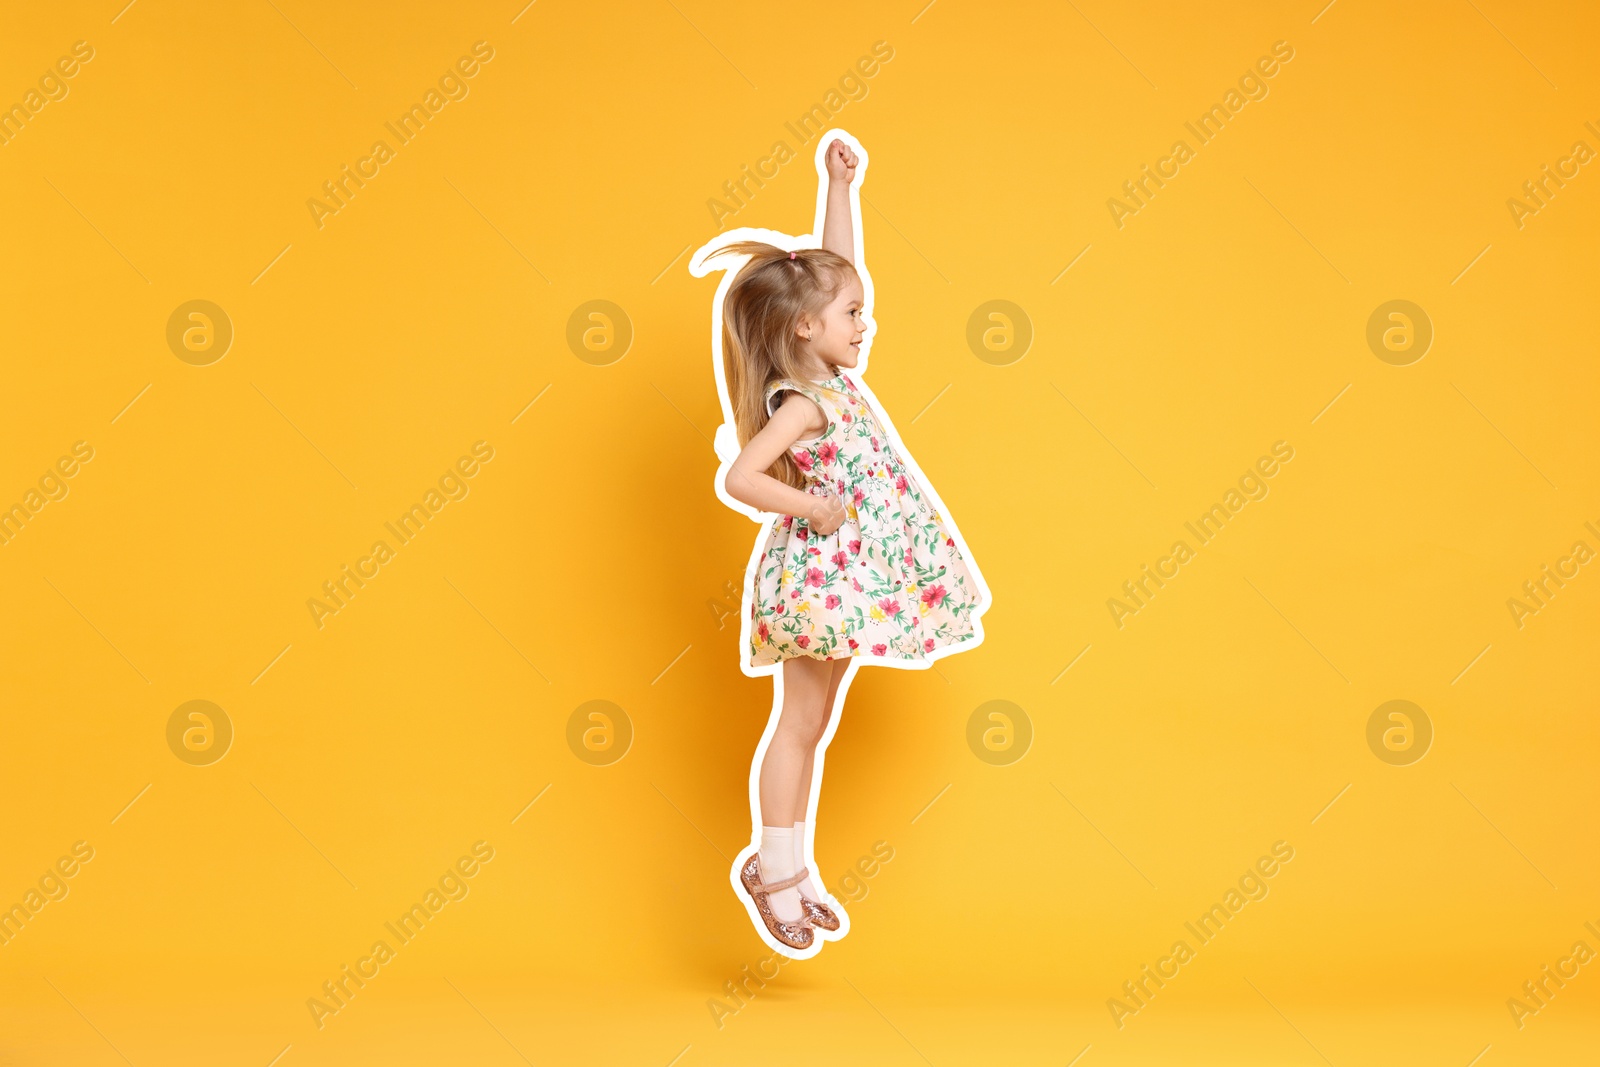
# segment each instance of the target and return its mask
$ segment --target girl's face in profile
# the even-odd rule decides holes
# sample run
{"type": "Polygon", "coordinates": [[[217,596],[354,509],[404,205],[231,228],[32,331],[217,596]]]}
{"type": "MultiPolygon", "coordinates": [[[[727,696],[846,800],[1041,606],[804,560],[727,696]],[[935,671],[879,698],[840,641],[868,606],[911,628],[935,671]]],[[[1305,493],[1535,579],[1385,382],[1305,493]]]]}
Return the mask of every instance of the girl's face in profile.
{"type": "Polygon", "coordinates": [[[866,328],[863,303],[864,293],[859,277],[852,274],[822,312],[820,319],[812,323],[812,337],[806,346],[813,355],[822,361],[846,368],[856,368],[866,328]]]}

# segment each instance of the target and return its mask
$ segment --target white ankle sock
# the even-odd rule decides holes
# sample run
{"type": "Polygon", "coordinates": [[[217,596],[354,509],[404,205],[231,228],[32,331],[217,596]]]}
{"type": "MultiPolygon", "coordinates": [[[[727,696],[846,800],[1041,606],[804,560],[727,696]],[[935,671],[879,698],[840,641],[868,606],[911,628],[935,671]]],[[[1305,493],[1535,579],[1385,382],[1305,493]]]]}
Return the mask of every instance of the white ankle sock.
{"type": "MultiPolygon", "coordinates": [[[[762,882],[772,882],[790,877],[799,869],[795,861],[794,826],[762,826],[759,851],[762,882]]],[[[775,915],[783,921],[798,921],[803,915],[797,888],[790,887],[769,894],[769,903],[775,915]]]]}
{"type": "MultiPolygon", "coordinates": [[[[807,824],[803,821],[799,821],[794,824],[794,855],[795,871],[806,865],[804,861],[804,850],[807,828],[807,824]]],[[[808,875],[797,887],[807,899],[814,901],[821,902],[821,897],[812,878],[808,875]]]]}

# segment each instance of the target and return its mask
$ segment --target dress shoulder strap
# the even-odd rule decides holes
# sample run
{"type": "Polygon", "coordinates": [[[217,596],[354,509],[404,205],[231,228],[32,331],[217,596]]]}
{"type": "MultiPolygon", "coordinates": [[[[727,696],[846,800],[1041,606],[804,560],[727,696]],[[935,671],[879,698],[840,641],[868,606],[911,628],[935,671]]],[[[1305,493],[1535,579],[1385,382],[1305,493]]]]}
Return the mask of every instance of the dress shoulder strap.
{"type": "Polygon", "coordinates": [[[830,405],[826,398],[827,392],[814,384],[793,379],[778,379],[768,384],[765,391],[765,400],[768,417],[773,415],[773,400],[777,394],[783,391],[796,391],[816,402],[827,413],[830,409],[830,405]]]}

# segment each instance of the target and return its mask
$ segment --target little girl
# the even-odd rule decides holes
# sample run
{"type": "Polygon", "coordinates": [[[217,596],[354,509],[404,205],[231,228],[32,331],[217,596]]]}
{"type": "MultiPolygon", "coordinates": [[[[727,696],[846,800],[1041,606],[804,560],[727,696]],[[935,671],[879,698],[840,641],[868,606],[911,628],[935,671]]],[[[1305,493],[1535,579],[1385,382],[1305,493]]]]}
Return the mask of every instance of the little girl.
{"type": "Polygon", "coordinates": [[[989,604],[988,591],[958,534],[867,389],[844,371],[864,367],[869,345],[866,311],[872,282],[859,263],[859,198],[852,186],[865,154],[849,135],[836,130],[817,160],[827,191],[818,198],[820,246],[785,249],[764,241],[727,239],[764,231],[736,231],[700,249],[690,269],[704,275],[707,260],[722,255],[748,256],[742,267],[723,279],[713,317],[721,349],[723,400],[743,451],[719,473],[719,489],[757,514],[774,516],[759,539],[747,575],[741,638],[752,667],[774,675],[776,707],[752,763],[751,801],[760,829],[735,863],[732,879],[765,942],[783,955],[805,959],[848,931],[848,918],[836,900],[818,888],[805,861],[807,820],[820,790],[821,758],[854,667],[860,662],[917,669],[983,641],[979,617],[989,604]]]}

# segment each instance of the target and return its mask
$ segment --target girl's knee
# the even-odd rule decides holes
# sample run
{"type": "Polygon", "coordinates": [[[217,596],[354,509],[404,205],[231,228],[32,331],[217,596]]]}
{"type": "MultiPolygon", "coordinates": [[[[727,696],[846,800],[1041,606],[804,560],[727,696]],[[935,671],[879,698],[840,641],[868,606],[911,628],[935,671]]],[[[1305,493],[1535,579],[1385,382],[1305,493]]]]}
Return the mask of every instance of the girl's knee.
{"type": "Polygon", "coordinates": [[[779,724],[779,729],[789,733],[792,738],[803,743],[814,744],[826,727],[826,713],[824,709],[808,704],[788,704],[783,710],[779,724]]]}
{"type": "Polygon", "coordinates": [[[820,744],[827,731],[831,718],[830,713],[831,709],[825,707],[815,721],[811,741],[813,745],[820,744]]]}

